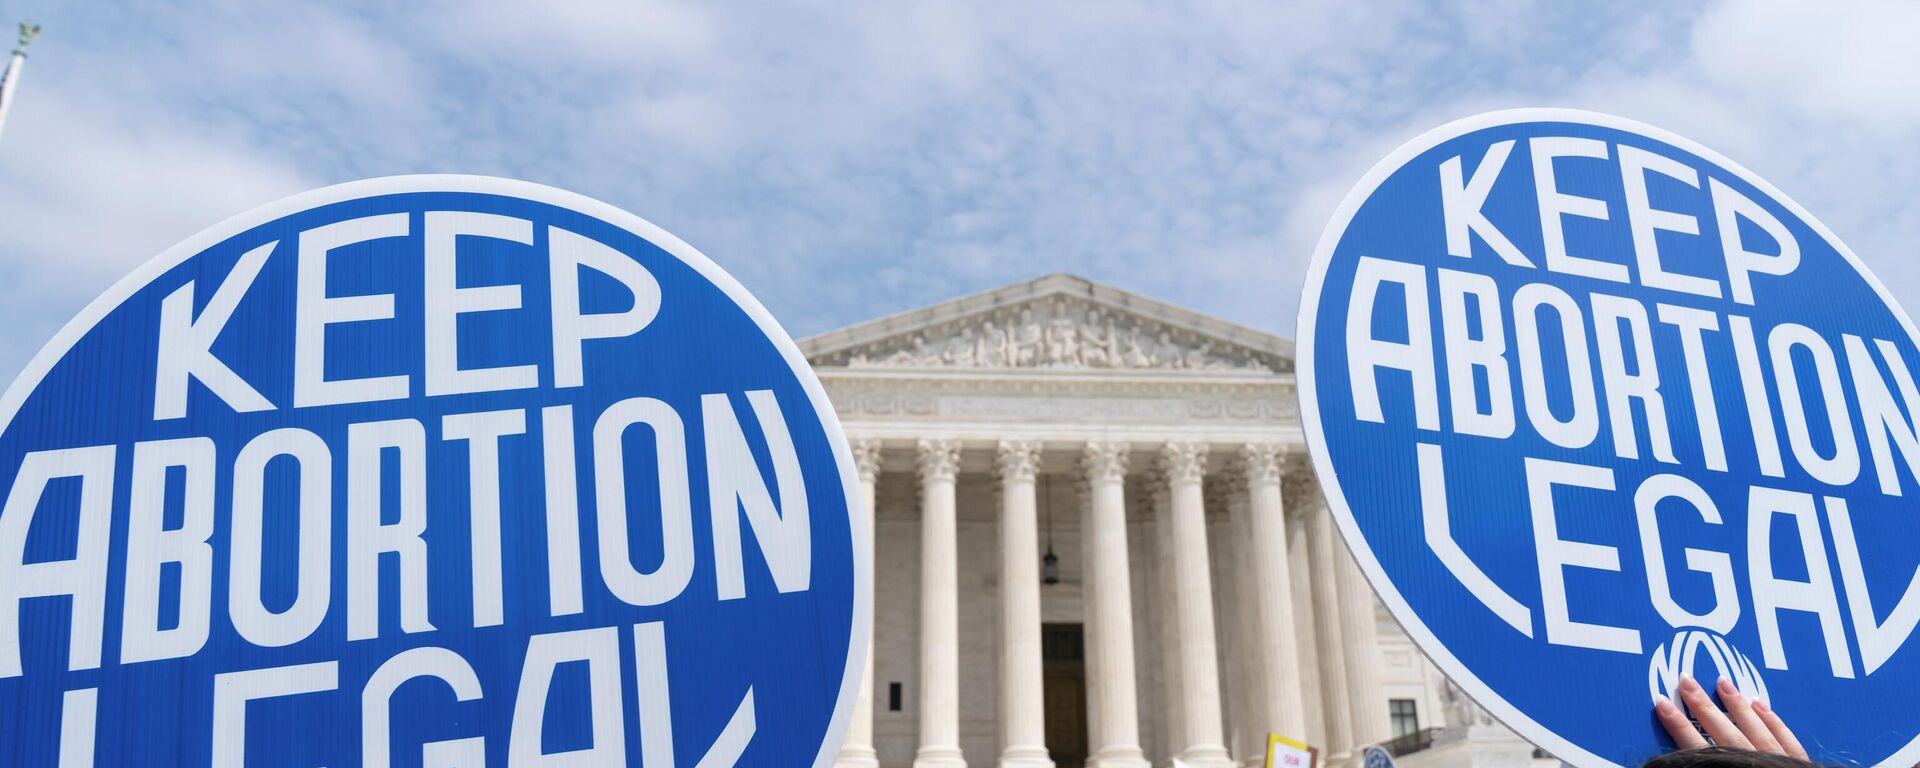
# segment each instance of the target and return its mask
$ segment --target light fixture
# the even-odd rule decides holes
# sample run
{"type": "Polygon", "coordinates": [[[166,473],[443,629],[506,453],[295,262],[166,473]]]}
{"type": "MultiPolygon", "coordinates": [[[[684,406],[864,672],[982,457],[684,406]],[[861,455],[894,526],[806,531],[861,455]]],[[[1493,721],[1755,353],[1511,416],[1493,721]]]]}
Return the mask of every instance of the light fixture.
{"type": "Polygon", "coordinates": [[[1059,583],[1059,559],[1053,550],[1052,539],[1051,508],[1048,478],[1044,474],[1041,478],[1042,484],[1042,503],[1045,511],[1047,530],[1047,549],[1042,559],[1042,579],[1044,584],[1050,585],[1059,583]]]}

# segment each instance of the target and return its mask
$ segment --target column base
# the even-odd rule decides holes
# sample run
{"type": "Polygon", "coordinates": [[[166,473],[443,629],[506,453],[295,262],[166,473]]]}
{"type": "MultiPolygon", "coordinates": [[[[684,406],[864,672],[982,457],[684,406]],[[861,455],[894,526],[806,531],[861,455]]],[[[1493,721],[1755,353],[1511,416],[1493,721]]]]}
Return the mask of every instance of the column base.
{"type": "Polygon", "coordinates": [[[1108,748],[1097,751],[1088,761],[1089,768],[1152,768],[1150,762],[1145,759],[1143,752],[1139,747],[1122,747],[1118,748],[1108,748]]]}
{"type": "Polygon", "coordinates": [[[1028,747],[1010,747],[1001,754],[996,764],[998,768],[1055,768],[1055,764],[1052,760],[1048,751],[1043,747],[1026,746],[1028,747]]]}
{"type": "Polygon", "coordinates": [[[1181,752],[1178,758],[1182,764],[1191,768],[1235,768],[1235,764],[1224,747],[1220,746],[1203,746],[1199,747],[1191,747],[1181,752]]]}
{"type": "Polygon", "coordinates": [[[912,768],[968,768],[962,750],[956,747],[940,746],[938,747],[922,747],[918,750],[912,768]]]}
{"type": "Polygon", "coordinates": [[[836,768],[878,768],[879,764],[876,751],[870,747],[853,747],[849,746],[842,749],[834,764],[836,768]]]}

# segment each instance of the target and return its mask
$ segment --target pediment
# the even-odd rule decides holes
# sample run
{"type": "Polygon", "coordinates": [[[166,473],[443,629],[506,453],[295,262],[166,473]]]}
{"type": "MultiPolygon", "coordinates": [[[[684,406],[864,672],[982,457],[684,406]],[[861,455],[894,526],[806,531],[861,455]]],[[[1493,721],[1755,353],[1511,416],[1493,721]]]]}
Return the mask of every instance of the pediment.
{"type": "Polygon", "coordinates": [[[872,368],[911,368],[1210,371],[1250,374],[1292,372],[1291,341],[1070,275],[1053,275],[840,329],[799,341],[801,349],[815,367],[872,368]]]}

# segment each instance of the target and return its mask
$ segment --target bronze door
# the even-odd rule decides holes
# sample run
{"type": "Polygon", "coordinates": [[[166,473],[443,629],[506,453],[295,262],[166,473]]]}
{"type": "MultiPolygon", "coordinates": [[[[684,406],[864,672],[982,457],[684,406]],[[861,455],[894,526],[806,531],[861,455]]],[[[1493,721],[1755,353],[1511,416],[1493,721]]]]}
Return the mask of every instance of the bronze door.
{"type": "Polygon", "coordinates": [[[1078,768],[1084,764],[1088,756],[1086,680],[1083,627],[1079,624],[1045,624],[1043,629],[1044,686],[1046,745],[1056,765],[1062,768],[1078,768]]]}

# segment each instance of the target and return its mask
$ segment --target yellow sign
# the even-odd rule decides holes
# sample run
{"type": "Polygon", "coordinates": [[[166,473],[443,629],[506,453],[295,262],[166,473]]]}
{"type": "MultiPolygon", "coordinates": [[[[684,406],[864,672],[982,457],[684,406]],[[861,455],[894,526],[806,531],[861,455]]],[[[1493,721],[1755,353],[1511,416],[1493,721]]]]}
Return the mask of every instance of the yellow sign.
{"type": "Polygon", "coordinates": [[[1317,768],[1317,749],[1302,742],[1278,735],[1270,733],[1267,748],[1266,768],[1317,768]]]}

